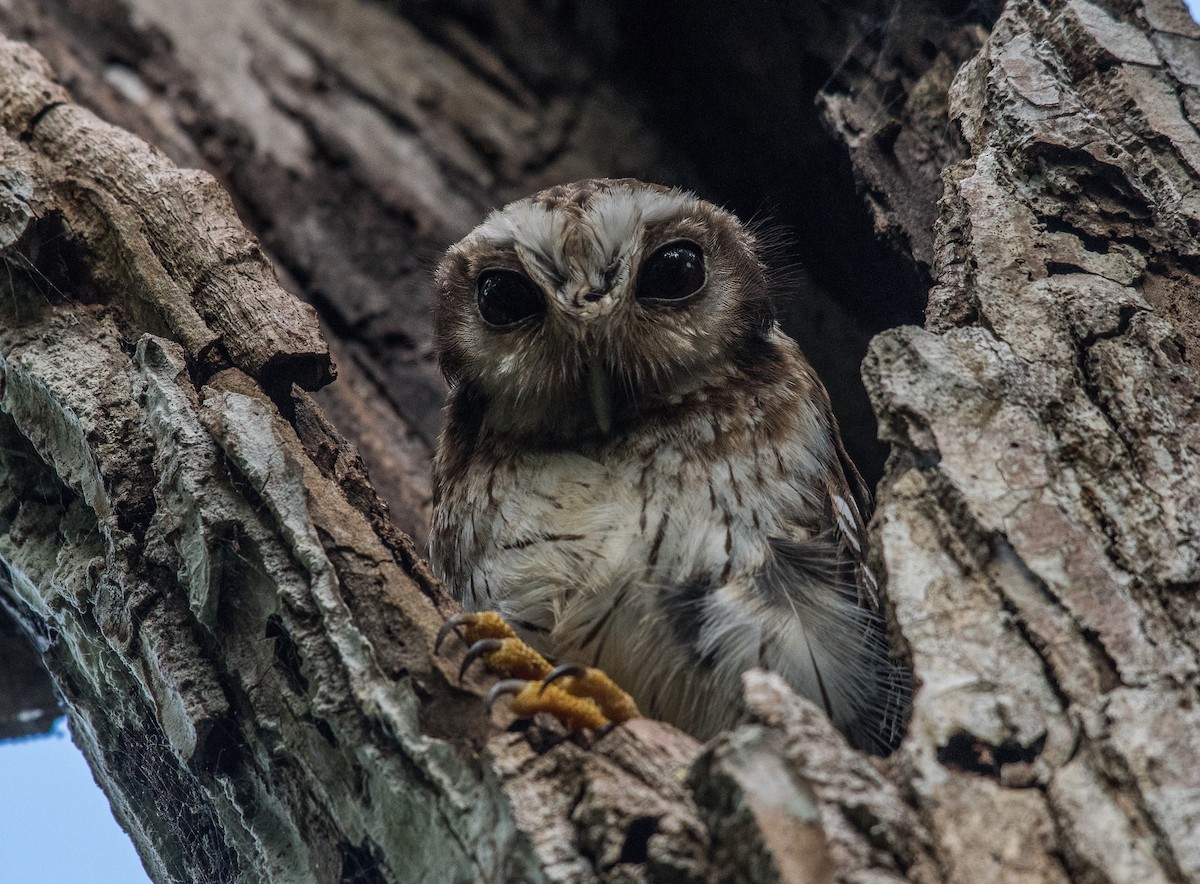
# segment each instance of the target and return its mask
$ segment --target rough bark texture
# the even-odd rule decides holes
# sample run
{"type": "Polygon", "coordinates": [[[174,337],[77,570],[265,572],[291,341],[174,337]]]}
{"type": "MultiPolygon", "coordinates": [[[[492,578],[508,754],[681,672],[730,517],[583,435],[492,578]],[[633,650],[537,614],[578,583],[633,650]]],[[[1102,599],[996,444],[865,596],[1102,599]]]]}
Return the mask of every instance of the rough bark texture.
{"type": "MultiPolygon", "coordinates": [[[[986,4],[759,4],[738,15],[731,4],[574,3],[568,10],[501,3],[383,5],[349,2],[176,3],[166,0],[14,0],[0,9],[2,27],[41,49],[72,93],[55,84],[44,58],[18,42],[0,47],[0,523],[0,600],[34,641],[71,715],[73,731],[156,881],[654,880],[1183,881],[1200,877],[1200,792],[1197,589],[1200,585],[1200,423],[1196,414],[1200,35],[1178,2],[1012,1],[1002,14],[986,4]],[[457,654],[433,656],[431,638],[451,605],[419,559],[428,502],[427,464],[441,392],[429,355],[427,262],[494,203],[551,182],[602,172],[703,183],[744,211],[776,184],[820,288],[791,317],[802,339],[838,338],[824,353],[836,395],[855,341],[917,315],[930,279],[926,324],[875,335],[863,373],[885,438],[893,445],[872,525],[898,647],[910,656],[919,686],[907,741],[885,762],[854,753],[816,710],[766,674],[747,675],[744,723],[706,748],[656,722],[635,722],[591,743],[541,724],[505,732],[483,714],[478,683],[456,684],[457,654]],[[342,377],[317,393],[333,374],[318,315],[342,377]],[[872,229],[901,254],[889,259],[872,229]]],[[[47,706],[44,697],[0,706],[0,727],[12,734],[47,706]]],[[[862,452],[865,422],[842,415],[862,452]]]]}
{"type": "MultiPolygon", "coordinates": [[[[386,520],[358,462],[292,379],[321,383],[330,367],[312,313],[276,286],[262,254],[208,174],[178,171],[164,156],[67,100],[33,50],[10,42],[2,47],[5,170],[11,254],[29,259],[12,267],[3,337],[4,591],[42,647],[72,718],[73,731],[156,879],[186,881],[252,881],[542,878],[559,864],[580,878],[584,847],[619,858],[633,795],[663,805],[654,816],[674,834],[664,863],[704,874],[703,829],[676,776],[694,745],[650,722],[622,733],[592,753],[568,743],[540,760],[525,740],[492,729],[478,697],[453,686],[453,661],[432,654],[432,641],[449,604],[403,537],[386,520]],[[576,825],[597,843],[574,846],[576,825]],[[77,274],[85,267],[91,288],[81,292],[77,274]],[[63,266],[59,282],[41,268],[63,266]]],[[[641,863],[659,861],[643,844],[641,863]]]]}
{"type": "Polygon", "coordinates": [[[950,108],[971,156],[947,170],[936,232],[934,276],[925,329],[899,328],[875,339],[864,373],[894,455],[874,522],[898,623],[921,681],[909,739],[898,758],[937,843],[943,874],[962,880],[1191,880],[1200,875],[1200,757],[1196,743],[1198,650],[1196,595],[1200,578],[1200,428],[1195,376],[1200,345],[1195,277],[1200,205],[1194,196],[1200,164],[1196,129],[1197,31],[1180,4],[1160,2],[1104,8],[1081,1],[1059,4],[1011,2],[979,55],[958,73],[950,108]]]}

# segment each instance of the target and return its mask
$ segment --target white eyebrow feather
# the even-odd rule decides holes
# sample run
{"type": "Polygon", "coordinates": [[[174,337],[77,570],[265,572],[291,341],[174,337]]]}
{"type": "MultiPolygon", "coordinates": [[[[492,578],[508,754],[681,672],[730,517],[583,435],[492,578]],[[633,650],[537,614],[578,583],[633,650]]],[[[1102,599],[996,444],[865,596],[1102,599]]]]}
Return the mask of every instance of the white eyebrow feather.
{"type": "Polygon", "coordinates": [[[606,266],[614,261],[620,254],[622,250],[638,240],[639,229],[643,223],[639,202],[635,193],[626,189],[621,189],[599,194],[588,204],[584,220],[590,222],[593,238],[593,253],[598,264],[606,266]]]}
{"type": "Polygon", "coordinates": [[[643,224],[651,226],[688,212],[693,211],[698,201],[692,194],[677,190],[663,192],[651,190],[638,191],[636,195],[643,224]]]}
{"type": "Polygon", "coordinates": [[[473,231],[472,238],[499,247],[512,247],[528,270],[551,290],[571,278],[579,275],[590,284],[598,287],[612,268],[636,248],[645,227],[661,223],[690,210],[697,201],[690,193],[676,190],[662,192],[650,189],[616,187],[593,195],[580,216],[553,210],[540,203],[522,201],[493,212],[473,231]],[[576,226],[584,232],[587,247],[582,255],[568,256],[565,251],[570,226],[576,226]]]}
{"type": "Polygon", "coordinates": [[[529,271],[542,277],[543,282],[554,284],[561,282],[567,275],[568,268],[564,252],[568,219],[563,213],[554,212],[541,205],[525,204],[516,206],[513,212],[512,223],[516,231],[514,246],[518,255],[529,271]]]}
{"type": "Polygon", "coordinates": [[[514,226],[511,222],[511,215],[507,210],[497,209],[489,213],[486,217],[471,233],[467,239],[476,242],[485,242],[492,245],[499,246],[511,245],[515,236],[514,226]]]}

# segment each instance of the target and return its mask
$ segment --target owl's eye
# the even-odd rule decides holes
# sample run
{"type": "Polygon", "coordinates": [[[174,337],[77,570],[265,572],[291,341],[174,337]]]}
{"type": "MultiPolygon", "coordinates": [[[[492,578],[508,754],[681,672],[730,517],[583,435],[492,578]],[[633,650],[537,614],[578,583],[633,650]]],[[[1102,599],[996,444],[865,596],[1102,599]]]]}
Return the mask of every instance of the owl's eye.
{"type": "Polygon", "coordinates": [[[538,286],[524,274],[509,270],[489,270],[480,275],[477,285],[477,303],[479,312],[484,321],[494,327],[509,327],[543,313],[546,306],[543,294],[538,286]]]}
{"type": "Polygon", "coordinates": [[[700,291],[706,280],[703,255],[699,246],[692,242],[678,241],[663,246],[653,253],[643,263],[637,283],[636,296],[639,300],[677,302],[688,298],[700,291]]]}

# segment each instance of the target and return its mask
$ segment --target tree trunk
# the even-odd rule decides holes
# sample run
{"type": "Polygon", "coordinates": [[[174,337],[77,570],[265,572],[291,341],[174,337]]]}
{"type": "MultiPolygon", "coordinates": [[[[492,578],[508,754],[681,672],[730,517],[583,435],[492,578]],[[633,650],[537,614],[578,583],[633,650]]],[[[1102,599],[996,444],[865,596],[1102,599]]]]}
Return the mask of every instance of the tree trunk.
{"type": "MultiPolygon", "coordinates": [[[[365,1],[10,0],[0,21],[0,251],[0,615],[26,631],[70,714],[74,734],[156,881],[664,880],[1181,881],[1200,878],[1200,629],[1200,422],[1197,415],[1200,35],[1179,2],[1011,1],[1002,13],[986,4],[625,2],[527,5],[494,0],[389,6],[365,1]],[[429,498],[428,464],[443,390],[430,356],[428,265],[492,205],[555,182],[597,173],[685,182],[749,215],[773,194],[813,282],[785,317],[830,384],[852,450],[878,483],[873,552],[889,598],[894,644],[910,658],[918,685],[908,738],[885,761],[854,753],[815,708],[763,673],[747,674],[743,722],[705,747],[655,721],[637,721],[590,741],[541,722],[504,729],[483,710],[484,679],[457,682],[458,649],[435,655],[432,637],[453,605],[421,560],[429,498]],[[864,352],[863,379],[890,454],[883,470],[856,369],[864,352]]],[[[7,665],[0,679],[0,728],[11,735],[48,707],[38,667],[7,665]]]]}

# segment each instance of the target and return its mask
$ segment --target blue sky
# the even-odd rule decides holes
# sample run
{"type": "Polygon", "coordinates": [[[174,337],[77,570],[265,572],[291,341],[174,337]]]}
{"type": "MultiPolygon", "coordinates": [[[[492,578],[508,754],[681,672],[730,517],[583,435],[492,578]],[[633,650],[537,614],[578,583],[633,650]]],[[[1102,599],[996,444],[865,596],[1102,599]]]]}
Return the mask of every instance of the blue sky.
{"type": "MultiPolygon", "coordinates": [[[[96,784],[81,754],[69,739],[64,719],[49,737],[0,742],[0,882],[24,884],[148,884],[149,880],[128,838],[113,818],[106,799],[96,784]]],[[[1195,19],[1200,0],[1185,0],[1195,19]]]]}
{"type": "Polygon", "coordinates": [[[61,719],[50,736],[0,742],[0,881],[9,884],[147,884],[149,880],[132,845],[111,814],[107,799],[96,785],[86,762],[68,735],[65,719],[61,719]]]}

